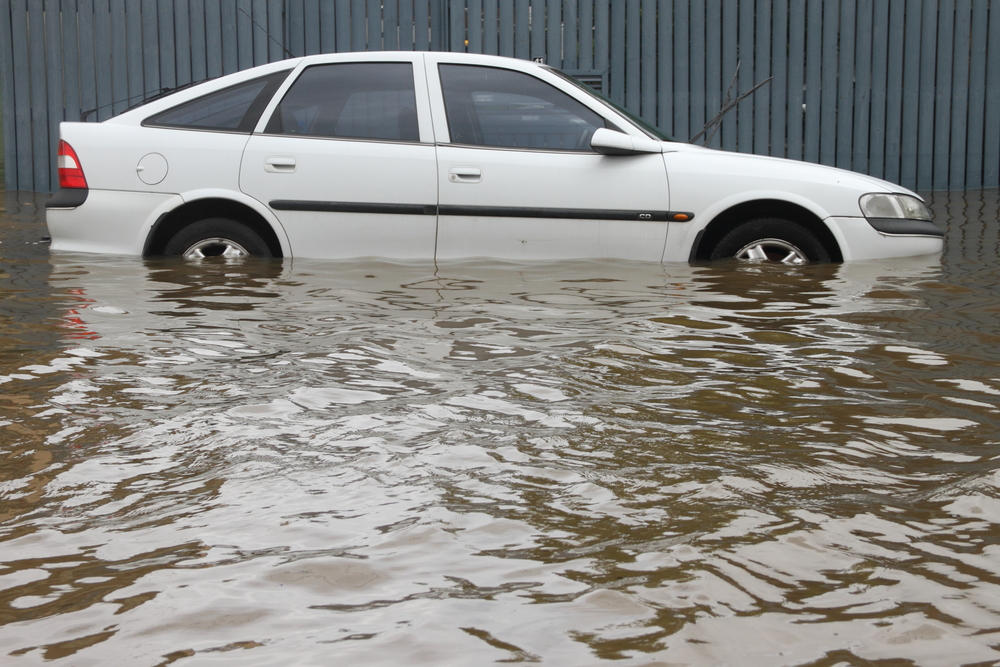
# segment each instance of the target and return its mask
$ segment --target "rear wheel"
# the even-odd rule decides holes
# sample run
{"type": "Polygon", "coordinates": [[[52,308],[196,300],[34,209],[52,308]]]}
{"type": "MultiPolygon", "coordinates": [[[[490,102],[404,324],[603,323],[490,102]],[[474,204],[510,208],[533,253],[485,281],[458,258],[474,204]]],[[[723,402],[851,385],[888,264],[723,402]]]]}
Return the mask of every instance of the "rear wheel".
{"type": "Polygon", "coordinates": [[[273,257],[272,253],[266,242],[255,232],[241,223],[227,218],[208,218],[194,223],[182,229],[169,240],[164,249],[164,254],[168,256],[181,256],[187,259],[200,259],[210,257],[238,258],[245,257],[273,257]]]}
{"type": "Polygon", "coordinates": [[[709,259],[735,258],[742,261],[764,262],[797,265],[830,261],[830,254],[814,234],[800,225],[781,218],[759,218],[739,225],[723,237],[712,251],[709,259]]]}

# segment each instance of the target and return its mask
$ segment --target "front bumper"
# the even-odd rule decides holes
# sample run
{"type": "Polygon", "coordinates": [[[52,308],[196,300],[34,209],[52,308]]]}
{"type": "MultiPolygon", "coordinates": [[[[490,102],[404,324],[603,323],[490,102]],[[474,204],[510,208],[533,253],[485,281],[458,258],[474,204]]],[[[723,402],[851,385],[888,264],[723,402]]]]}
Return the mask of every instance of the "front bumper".
{"type": "Polygon", "coordinates": [[[943,250],[943,231],[931,222],[923,221],[894,219],[890,220],[876,219],[875,222],[862,217],[831,217],[825,221],[839,243],[844,261],[929,255],[939,253],[943,250]]]}

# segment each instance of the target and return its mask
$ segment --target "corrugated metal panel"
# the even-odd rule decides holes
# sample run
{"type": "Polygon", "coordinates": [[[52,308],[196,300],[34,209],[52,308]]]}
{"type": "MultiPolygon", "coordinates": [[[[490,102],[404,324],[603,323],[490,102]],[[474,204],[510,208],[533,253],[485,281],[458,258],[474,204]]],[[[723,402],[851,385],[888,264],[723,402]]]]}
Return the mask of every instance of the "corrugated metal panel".
{"type": "Polygon", "coordinates": [[[770,76],[772,80],[724,118],[711,146],[819,162],[854,169],[920,189],[996,187],[1000,182],[1000,0],[336,0],[8,0],[0,10],[6,184],[9,189],[48,191],[54,189],[54,154],[59,120],[104,120],[157,90],[296,55],[322,52],[394,49],[450,49],[539,59],[572,72],[681,141],[697,133],[723,106],[739,62],[735,96],[770,76]]]}

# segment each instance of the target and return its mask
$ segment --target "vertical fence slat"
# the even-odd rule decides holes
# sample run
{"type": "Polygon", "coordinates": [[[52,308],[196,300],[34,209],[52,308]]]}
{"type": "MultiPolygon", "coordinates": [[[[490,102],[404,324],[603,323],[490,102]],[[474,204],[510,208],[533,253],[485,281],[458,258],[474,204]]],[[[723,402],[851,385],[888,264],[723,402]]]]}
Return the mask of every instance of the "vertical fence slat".
{"type": "Polygon", "coordinates": [[[957,189],[965,187],[967,154],[966,156],[969,102],[969,64],[972,27],[970,23],[972,14],[970,0],[960,0],[956,2],[953,74],[950,80],[952,113],[950,155],[950,171],[948,189],[957,189]]]}
{"type": "Polygon", "coordinates": [[[160,85],[165,88],[172,88],[176,86],[175,35],[174,24],[174,2],[170,0],[159,0],[158,7],[158,26],[160,85]]]}
{"type": "Polygon", "coordinates": [[[673,9],[673,0],[660,0],[658,18],[657,22],[659,35],[658,41],[659,67],[657,80],[658,96],[658,103],[657,126],[672,137],[674,133],[673,96],[673,44],[672,37],[673,9]]]}
{"type": "MultiPolygon", "coordinates": [[[[750,90],[756,82],[754,63],[755,52],[754,47],[756,8],[754,2],[742,2],[739,13],[738,44],[738,57],[741,64],[738,80],[738,93],[750,90]]],[[[755,107],[753,95],[745,99],[740,103],[735,111],[737,124],[737,139],[739,150],[745,152],[753,152],[753,134],[754,130],[753,117],[755,107]]]]}
{"type": "Polygon", "coordinates": [[[984,187],[997,187],[1000,183],[1000,11],[990,7],[986,75],[986,119],[984,136],[983,177],[984,187]]]}
{"type": "Polygon", "coordinates": [[[515,57],[522,59],[526,59],[530,58],[531,45],[530,36],[530,8],[528,0],[515,0],[515,24],[514,29],[515,37],[514,41],[515,57]]]}
{"type": "MultiPolygon", "coordinates": [[[[47,66],[46,85],[48,124],[47,148],[46,153],[51,157],[43,162],[48,171],[44,190],[54,189],[52,185],[58,183],[56,165],[54,158],[59,134],[59,124],[64,118],[63,80],[61,68],[47,66]]],[[[59,0],[45,0],[45,50],[47,63],[62,63],[61,18],[59,0]]]]}
{"type": "Polygon", "coordinates": [[[852,165],[853,133],[853,112],[855,101],[856,71],[855,62],[855,0],[842,0],[839,21],[839,31],[840,35],[838,61],[837,116],[836,167],[850,169],[852,165]]]}
{"type": "Polygon", "coordinates": [[[904,56],[904,30],[905,0],[891,0],[889,10],[888,50],[887,59],[885,146],[885,179],[895,182],[899,180],[900,169],[901,121],[903,64],[904,56]]]}
{"type": "Polygon", "coordinates": [[[690,8],[689,20],[690,32],[689,63],[689,83],[691,91],[690,96],[689,128],[687,136],[681,138],[686,140],[703,129],[705,122],[705,99],[706,77],[705,73],[706,57],[706,45],[705,6],[701,3],[695,3],[690,8]]]}
{"type": "Polygon", "coordinates": [[[937,8],[938,0],[923,0],[920,37],[922,46],[920,56],[920,74],[918,98],[917,153],[917,173],[916,188],[923,190],[930,189],[932,184],[934,155],[934,93],[936,69],[935,65],[937,24],[937,8]]]}
{"type": "Polygon", "coordinates": [[[469,53],[483,53],[483,4],[482,0],[468,0],[464,18],[466,29],[465,44],[469,53]]]}
{"type": "Polygon", "coordinates": [[[821,103],[820,114],[822,131],[819,139],[820,147],[820,163],[830,165],[834,164],[836,159],[837,95],[838,91],[837,78],[839,70],[837,66],[839,37],[839,0],[826,0],[823,9],[821,84],[821,103]]]}
{"type": "Polygon", "coordinates": [[[112,69],[111,51],[108,47],[110,43],[110,16],[108,0],[96,0],[94,7],[95,11],[94,33],[95,47],[95,57],[98,112],[95,117],[99,120],[104,120],[113,116],[113,96],[111,75],[112,69]]]}
{"type": "Polygon", "coordinates": [[[612,100],[619,104],[625,104],[625,42],[626,36],[625,25],[626,15],[624,2],[610,2],[610,20],[609,31],[610,35],[609,62],[609,93],[612,100]]]}
{"type": "Polygon", "coordinates": [[[546,15],[547,20],[546,37],[546,62],[558,68],[562,68],[562,0],[547,0],[546,15]]]}
{"type": "Polygon", "coordinates": [[[239,71],[237,24],[237,0],[222,0],[220,22],[223,65],[223,73],[228,74],[239,71]]]}
{"type": "MultiPolygon", "coordinates": [[[[350,48],[344,50],[353,51],[365,50],[367,43],[366,31],[367,33],[366,13],[364,0],[352,0],[351,5],[351,31],[350,48]]],[[[290,19],[291,24],[295,19],[290,19]]],[[[297,55],[301,52],[294,51],[297,55]]]]}
{"type": "MultiPolygon", "coordinates": [[[[14,95],[5,94],[4,98],[11,97],[15,107],[15,120],[17,131],[15,143],[17,151],[16,178],[16,190],[33,190],[33,141],[31,110],[30,65],[29,58],[23,56],[30,55],[30,44],[27,17],[27,5],[25,0],[11,0],[12,49],[22,57],[13,60],[14,95]]],[[[89,71],[93,76],[93,59],[91,50],[90,67],[89,71]]],[[[93,105],[97,103],[87,99],[93,105]]],[[[89,17],[92,22],[92,11],[89,17]]]]}
{"type": "Polygon", "coordinates": [[[252,5],[251,0],[237,0],[234,8],[233,17],[235,32],[236,65],[239,71],[253,66],[253,33],[254,29],[252,17],[252,5]]]}
{"type": "MultiPolygon", "coordinates": [[[[78,0],[79,69],[81,113],[95,111],[97,106],[96,97],[96,75],[94,55],[93,10],[93,0],[78,0]]],[[[140,50],[139,65],[140,73],[139,84],[136,88],[136,93],[132,93],[130,79],[130,95],[141,93],[141,52],[140,50]]],[[[18,36],[16,23],[19,17],[15,14],[14,18],[15,40],[18,36]]],[[[94,117],[88,116],[88,120],[94,120],[94,117]]]]}
{"type": "Polygon", "coordinates": [[[252,0],[250,12],[253,20],[250,28],[252,32],[253,61],[255,66],[270,62],[269,29],[268,5],[267,0],[252,0]]]}
{"type": "Polygon", "coordinates": [[[607,86],[603,91],[605,95],[609,94],[610,64],[610,5],[609,0],[595,0],[593,12],[594,12],[594,69],[604,71],[605,75],[603,83],[607,86]]]}
{"type": "Polygon", "coordinates": [[[366,41],[361,41],[360,50],[378,51],[382,50],[381,33],[382,35],[381,20],[381,0],[369,0],[367,11],[367,28],[366,41]]]}
{"type": "MultiPolygon", "coordinates": [[[[191,36],[190,40],[191,48],[191,66],[192,80],[199,81],[208,78],[207,67],[207,52],[205,36],[205,0],[189,0],[189,15],[191,36]]],[[[132,45],[130,36],[129,47],[131,51],[132,45]]]]}
{"type": "Polygon", "coordinates": [[[901,153],[900,182],[907,187],[916,187],[917,177],[917,166],[919,145],[918,134],[920,108],[919,103],[921,46],[920,34],[921,26],[921,8],[919,2],[910,2],[907,7],[904,29],[904,47],[903,88],[901,130],[901,153]]]}
{"type": "Polygon", "coordinates": [[[389,0],[383,4],[383,49],[393,51],[399,49],[399,27],[398,4],[396,0],[389,0]]]}
{"type": "MultiPolygon", "coordinates": [[[[65,121],[79,121],[81,110],[80,98],[79,53],[77,10],[76,3],[72,2],[62,7],[62,32],[63,60],[62,64],[64,84],[65,121]]],[[[119,87],[117,83],[114,90],[117,99],[123,99],[128,97],[127,84],[119,87]]],[[[123,70],[125,64],[124,52],[120,56],[116,47],[115,53],[116,67],[123,70]]],[[[6,13],[7,9],[0,9],[0,14],[6,13]]],[[[120,5],[123,0],[118,0],[120,5]]]]}
{"type": "Polygon", "coordinates": [[[640,0],[628,0],[626,4],[625,74],[625,106],[639,113],[641,104],[640,76],[641,68],[641,27],[640,23],[641,7],[640,0]]]}
{"type": "MultiPolygon", "coordinates": [[[[737,68],[740,61],[739,42],[739,5],[738,0],[725,0],[722,9],[722,77],[725,88],[724,99],[731,86],[732,96],[730,101],[734,100],[738,94],[739,82],[737,76],[737,68]]],[[[734,109],[725,116],[721,128],[721,146],[725,150],[733,151],[737,149],[738,140],[737,127],[737,118],[738,110],[734,109]]]]}
{"type": "MultiPolygon", "coordinates": [[[[142,6],[138,0],[125,0],[125,47],[128,52],[128,86],[129,104],[136,102],[142,98],[144,80],[143,76],[142,53],[142,6]]],[[[94,41],[99,40],[99,27],[98,14],[95,10],[94,22],[94,41]]],[[[96,0],[95,9],[101,5],[102,0],[96,0]]],[[[97,62],[97,72],[104,63],[97,62]]]]}
{"type": "Polygon", "coordinates": [[[320,17],[320,11],[319,0],[305,0],[303,7],[304,25],[304,51],[305,55],[314,55],[321,52],[320,17]]]}
{"type": "MultiPolygon", "coordinates": [[[[46,108],[44,10],[42,0],[31,0],[28,12],[29,40],[30,58],[29,63],[31,100],[30,111],[31,120],[30,124],[33,150],[41,157],[48,153],[48,133],[46,108]]],[[[32,189],[42,190],[47,186],[49,178],[48,160],[35,159],[31,176],[32,189]]]]}
{"type": "Polygon", "coordinates": [[[499,12],[499,21],[498,52],[500,56],[510,57],[514,57],[514,7],[513,0],[499,0],[498,10],[499,12]]]}
{"type": "MultiPolygon", "coordinates": [[[[408,51],[414,49],[414,31],[417,27],[417,19],[413,11],[413,4],[412,0],[400,0],[398,12],[399,18],[399,49],[408,51]]],[[[424,15],[423,19],[427,19],[427,15],[424,15]]]]}
{"type": "Polygon", "coordinates": [[[2,106],[3,120],[4,144],[5,190],[17,190],[17,173],[15,168],[17,155],[16,139],[17,133],[14,99],[14,56],[16,52],[14,45],[12,22],[12,15],[13,7],[0,7],[0,43],[3,47],[1,71],[3,90],[3,102],[2,106]]]}
{"type": "Polygon", "coordinates": [[[685,2],[674,3],[673,74],[673,88],[674,124],[673,131],[675,138],[681,141],[685,141],[693,135],[690,125],[690,88],[689,77],[690,73],[689,64],[690,4],[685,2]]]}
{"type": "Polygon", "coordinates": [[[578,38],[577,67],[584,70],[594,70],[594,23],[593,0],[581,0],[578,4],[578,38]]]}
{"type": "Polygon", "coordinates": [[[187,84],[194,80],[192,76],[191,36],[190,7],[187,0],[178,0],[175,4],[175,39],[176,85],[187,84]]]}
{"type": "Polygon", "coordinates": [[[514,17],[513,4],[512,0],[495,0],[497,16],[496,27],[497,35],[496,54],[507,57],[513,57],[514,53],[514,17]]]}
{"type": "Polygon", "coordinates": [[[973,2],[972,10],[970,48],[971,48],[970,69],[969,99],[966,176],[966,183],[970,187],[975,187],[983,181],[983,166],[982,155],[977,148],[984,145],[984,119],[986,84],[986,59],[977,55],[987,53],[988,4],[984,1],[973,2]]]}
{"type": "Polygon", "coordinates": [[[869,140],[869,164],[867,173],[881,177],[885,172],[885,131],[887,66],[888,60],[888,36],[889,4],[880,0],[873,3],[872,38],[872,86],[869,140]]]}
{"type": "Polygon", "coordinates": [[[287,25],[288,34],[286,40],[290,50],[294,57],[300,57],[306,55],[305,38],[305,5],[304,0],[289,0],[286,6],[286,10],[288,18],[287,25]]]}
{"type": "Polygon", "coordinates": [[[346,0],[341,0],[335,5],[336,27],[336,44],[338,52],[351,51],[352,28],[351,7],[346,0]]]}
{"type": "Polygon", "coordinates": [[[223,53],[221,0],[205,0],[205,31],[207,76],[214,78],[223,74],[223,53]]]}
{"type": "Polygon", "coordinates": [[[803,93],[805,70],[805,32],[806,24],[805,3],[798,1],[792,1],[789,8],[788,45],[788,71],[787,89],[788,93],[787,116],[787,157],[800,160],[803,158],[803,130],[805,97],[803,93]]]}
{"type": "MultiPolygon", "coordinates": [[[[160,89],[158,32],[157,19],[157,0],[142,0],[141,7],[142,38],[143,52],[143,84],[141,93],[160,89]]],[[[96,0],[97,4],[101,0],[96,0]]]]}
{"type": "Polygon", "coordinates": [[[563,13],[564,36],[563,39],[563,62],[562,67],[566,69],[577,69],[579,60],[578,55],[579,34],[578,19],[578,5],[577,0],[564,0],[563,13]]]}
{"type": "MultiPolygon", "coordinates": [[[[762,82],[770,76],[771,0],[758,0],[755,19],[754,40],[754,54],[753,85],[762,82]]],[[[770,154],[769,127],[770,121],[769,93],[771,83],[755,92],[752,99],[754,111],[753,140],[753,152],[760,154],[770,154]]]]}
{"type": "Polygon", "coordinates": [[[772,11],[771,70],[772,81],[768,90],[760,92],[770,98],[771,121],[770,126],[770,149],[768,154],[785,158],[787,153],[786,130],[786,111],[787,107],[785,95],[787,90],[787,25],[788,13],[787,0],[775,0],[772,11]]]}
{"type": "Polygon", "coordinates": [[[467,34],[465,20],[465,2],[460,3],[452,3],[451,10],[449,13],[449,41],[451,50],[463,52],[466,50],[465,42],[467,34]]]}
{"type": "Polygon", "coordinates": [[[805,100],[804,160],[811,162],[820,162],[821,78],[823,16],[822,0],[809,0],[807,18],[806,44],[807,46],[805,74],[805,100]]]}
{"type": "MultiPolygon", "coordinates": [[[[721,109],[724,81],[724,77],[722,73],[722,9],[721,0],[709,0],[706,4],[706,56],[705,60],[706,72],[706,121],[714,117],[721,109]]],[[[714,147],[719,147],[719,138],[716,133],[710,145],[714,147]]],[[[702,145],[708,140],[707,136],[701,141],[702,145]]]]}
{"type": "Polygon", "coordinates": [[[934,189],[944,189],[948,186],[949,168],[951,108],[950,92],[944,82],[948,81],[952,75],[953,61],[954,21],[954,0],[941,0],[939,7],[937,45],[937,81],[943,85],[936,86],[935,101],[935,133],[933,178],[932,185],[934,189]]]}
{"type": "Polygon", "coordinates": [[[855,62],[856,80],[855,87],[853,129],[853,153],[850,168],[855,171],[865,172],[868,168],[869,146],[869,127],[871,115],[871,103],[873,12],[872,0],[860,0],[855,18],[856,43],[855,62]]]}

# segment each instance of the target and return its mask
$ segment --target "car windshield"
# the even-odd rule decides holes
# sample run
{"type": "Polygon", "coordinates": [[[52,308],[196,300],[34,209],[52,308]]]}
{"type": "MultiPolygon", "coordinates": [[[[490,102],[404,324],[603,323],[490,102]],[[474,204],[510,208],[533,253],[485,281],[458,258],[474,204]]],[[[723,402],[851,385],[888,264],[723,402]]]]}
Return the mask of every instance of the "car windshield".
{"type": "Polygon", "coordinates": [[[664,141],[676,141],[674,138],[625,109],[594,89],[562,71],[552,67],[546,67],[546,69],[559,76],[598,100],[615,111],[624,116],[640,129],[646,133],[652,138],[664,141]]]}

